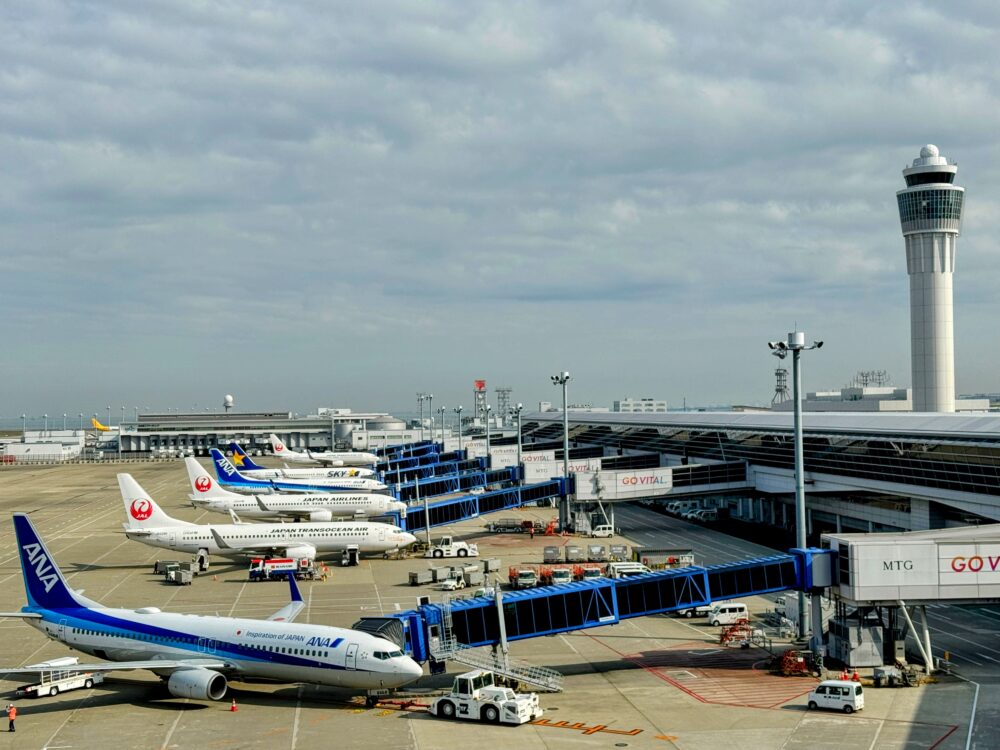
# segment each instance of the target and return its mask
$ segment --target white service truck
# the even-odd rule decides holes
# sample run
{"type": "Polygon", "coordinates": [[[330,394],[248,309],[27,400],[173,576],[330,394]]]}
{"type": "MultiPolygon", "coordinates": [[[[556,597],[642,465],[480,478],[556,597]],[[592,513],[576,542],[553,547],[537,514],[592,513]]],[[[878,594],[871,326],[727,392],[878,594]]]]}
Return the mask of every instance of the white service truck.
{"type": "Polygon", "coordinates": [[[72,669],[80,660],[76,657],[62,657],[30,666],[27,668],[39,670],[40,682],[21,686],[16,689],[16,695],[27,697],[55,696],[62,692],[82,688],[89,689],[104,681],[104,674],[100,672],[83,672],[72,669]]]}
{"type": "Polygon", "coordinates": [[[479,555],[477,544],[472,544],[457,540],[455,540],[451,535],[443,537],[435,544],[430,547],[423,557],[435,558],[456,557],[475,557],[479,555]]]}
{"type": "Polygon", "coordinates": [[[439,717],[483,720],[488,722],[519,725],[543,716],[536,693],[519,694],[510,688],[496,686],[494,673],[483,670],[475,670],[456,676],[451,693],[434,699],[429,709],[431,714],[439,717]]]}

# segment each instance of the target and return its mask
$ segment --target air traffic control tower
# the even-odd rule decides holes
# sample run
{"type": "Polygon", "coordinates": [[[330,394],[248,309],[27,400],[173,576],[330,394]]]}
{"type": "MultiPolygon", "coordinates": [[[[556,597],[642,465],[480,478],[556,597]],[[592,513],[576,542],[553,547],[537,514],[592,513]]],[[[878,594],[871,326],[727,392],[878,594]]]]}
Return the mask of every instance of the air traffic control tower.
{"type": "Polygon", "coordinates": [[[948,162],[935,145],[925,145],[919,155],[903,173],[907,188],[896,192],[910,282],[911,344],[913,410],[920,412],[955,412],[953,317],[953,279],[956,243],[961,228],[964,188],[953,184],[958,166],[948,162]]]}

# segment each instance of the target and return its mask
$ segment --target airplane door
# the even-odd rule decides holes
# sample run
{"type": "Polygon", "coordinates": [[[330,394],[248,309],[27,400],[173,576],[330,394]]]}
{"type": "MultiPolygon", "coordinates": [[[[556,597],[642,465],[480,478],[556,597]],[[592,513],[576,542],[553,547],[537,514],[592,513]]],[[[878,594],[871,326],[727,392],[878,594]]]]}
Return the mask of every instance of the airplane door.
{"type": "Polygon", "coordinates": [[[58,624],[57,631],[57,638],[61,641],[65,641],[67,620],[65,619],[61,619],[58,624]]]}
{"type": "Polygon", "coordinates": [[[385,531],[384,524],[378,524],[379,528],[378,533],[378,542],[385,542],[385,531]]]}
{"type": "Polygon", "coordinates": [[[214,639],[199,638],[198,643],[198,651],[208,654],[215,654],[216,643],[214,639]]]}
{"type": "Polygon", "coordinates": [[[350,643],[347,648],[345,664],[346,668],[352,670],[357,670],[357,657],[358,645],[355,643],[350,643]]]}

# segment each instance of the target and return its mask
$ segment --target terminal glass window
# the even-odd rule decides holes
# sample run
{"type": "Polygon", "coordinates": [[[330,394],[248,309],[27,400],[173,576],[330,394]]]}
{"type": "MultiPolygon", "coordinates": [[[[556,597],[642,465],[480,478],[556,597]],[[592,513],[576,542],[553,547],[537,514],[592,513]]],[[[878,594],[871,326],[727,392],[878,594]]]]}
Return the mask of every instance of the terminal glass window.
{"type": "Polygon", "coordinates": [[[838,557],[838,570],[839,574],[838,581],[840,585],[845,585],[849,586],[851,582],[849,548],[845,547],[840,547],[838,557]]]}
{"type": "Polygon", "coordinates": [[[956,190],[942,190],[921,190],[908,193],[902,193],[897,196],[901,222],[905,224],[910,222],[923,221],[960,220],[963,202],[963,192],[956,190]]]}

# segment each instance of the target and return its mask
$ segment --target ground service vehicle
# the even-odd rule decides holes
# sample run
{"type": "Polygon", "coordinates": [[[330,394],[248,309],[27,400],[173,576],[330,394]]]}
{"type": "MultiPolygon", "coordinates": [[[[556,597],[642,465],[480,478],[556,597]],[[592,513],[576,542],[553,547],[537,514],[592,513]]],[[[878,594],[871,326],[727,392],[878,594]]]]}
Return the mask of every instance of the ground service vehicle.
{"type": "Polygon", "coordinates": [[[489,722],[518,725],[526,723],[542,716],[543,712],[539,705],[538,695],[534,693],[518,694],[509,688],[496,686],[494,673],[483,670],[475,670],[455,677],[451,693],[434,699],[429,710],[431,714],[444,718],[478,719],[489,722]]]}
{"type": "Polygon", "coordinates": [[[75,689],[84,688],[88,689],[104,681],[104,674],[95,672],[73,670],[80,660],[76,657],[62,657],[37,664],[32,666],[39,670],[40,682],[21,686],[16,689],[16,695],[26,697],[56,696],[60,693],[75,689]]]}
{"type": "Polygon", "coordinates": [[[841,680],[828,680],[820,683],[808,696],[808,709],[824,708],[841,711],[848,714],[864,709],[864,694],[862,685],[856,682],[841,680]]]}
{"type": "Polygon", "coordinates": [[[292,558],[265,558],[257,557],[252,559],[248,573],[248,580],[253,581],[284,580],[288,575],[293,575],[298,579],[315,579],[315,568],[312,562],[307,558],[296,559],[292,558]]]}
{"type": "Polygon", "coordinates": [[[518,589],[529,588],[537,586],[539,581],[538,573],[533,567],[527,566],[510,566],[508,578],[510,583],[513,588],[518,589]]]}
{"type": "Polygon", "coordinates": [[[731,602],[727,603],[715,605],[708,615],[711,626],[728,625],[733,624],[741,619],[749,619],[749,614],[746,604],[739,602],[731,602]]]}
{"type": "Polygon", "coordinates": [[[462,557],[479,556],[478,545],[456,540],[451,536],[444,536],[425,553],[424,557],[438,558],[455,557],[462,557]]]}
{"type": "Polygon", "coordinates": [[[632,562],[614,562],[607,565],[605,570],[606,574],[609,578],[622,578],[634,576],[652,572],[649,568],[640,563],[632,562]]]}
{"type": "Polygon", "coordinates": [[[547,566],[540,569],[540,581],[542,585],[546,585],[572,582],[574,578],[572,566],[557,566],[549,567],[547,566]]]}
{"type": "Polygon", "coordinates": [[[603,524],[593,527],[591,533],[591,537],[600,538],[611,538],[614,534],[614,530],[612,526],[607,524],[603,524]]]}
{"type": "Polygon", "coordinates": [[[603,571],[600,565],[585,563],[574,567],[574,576],[575,580],[588,580],[603,577],[603,571]]]}

